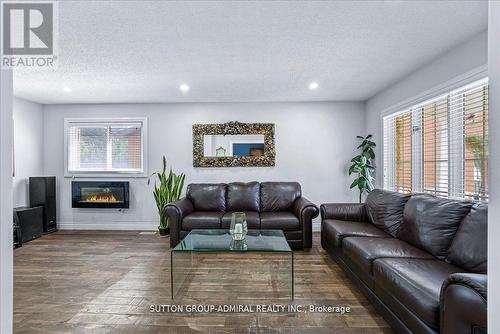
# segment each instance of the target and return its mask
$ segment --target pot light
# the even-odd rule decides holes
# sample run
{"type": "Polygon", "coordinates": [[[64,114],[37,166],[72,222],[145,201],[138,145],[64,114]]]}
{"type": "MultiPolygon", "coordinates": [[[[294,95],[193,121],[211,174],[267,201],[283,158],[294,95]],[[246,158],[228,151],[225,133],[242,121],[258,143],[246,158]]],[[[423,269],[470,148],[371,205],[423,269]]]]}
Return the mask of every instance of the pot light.
{"type": "Polygon", "coordinates": [[[320,85],[316,82],[311,82],[309,85],[309,89],[312,90],[316,90],[319,86],[320,85]]]}
{"type": "Polygon", "coordinates": [[[187,84],[181,84],[179,87],[180,90],[184,93],[188,92],[190,88],[187,84]]]}
{"type": "Polygon", "coordinates": [[[72,91],[71,88],[67,87],[65,87],[64,86],[63,91],[68,93],[72,91]]]}

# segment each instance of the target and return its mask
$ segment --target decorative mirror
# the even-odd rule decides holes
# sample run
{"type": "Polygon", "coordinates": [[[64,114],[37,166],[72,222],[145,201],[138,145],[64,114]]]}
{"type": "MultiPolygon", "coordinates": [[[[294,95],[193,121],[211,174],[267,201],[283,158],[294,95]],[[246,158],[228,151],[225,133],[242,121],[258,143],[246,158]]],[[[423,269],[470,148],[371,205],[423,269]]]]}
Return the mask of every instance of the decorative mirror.
{"type": "Polygon", "coordinates": [[[197,124],[193,125],[193,167],[271,167],[275,165],[274,124],[264,123],[249,123],[230,122],[222,124],[197,124]]]}

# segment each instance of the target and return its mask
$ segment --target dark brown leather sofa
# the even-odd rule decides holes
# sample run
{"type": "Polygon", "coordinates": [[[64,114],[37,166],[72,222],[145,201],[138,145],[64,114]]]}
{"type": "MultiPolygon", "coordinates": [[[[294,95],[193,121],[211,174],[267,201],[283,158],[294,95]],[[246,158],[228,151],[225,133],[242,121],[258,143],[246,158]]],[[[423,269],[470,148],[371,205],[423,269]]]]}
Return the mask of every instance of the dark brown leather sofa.
{"type": "Polygon", "coordinates": [[[283,230],[288,243],[292,249],[312,248],[312,220],[319,215],[319,208],[302,196],[300,184],[293,182],[251,182],[249,183],[210,184],[192,184],[188,185],[185,197],[178,201],[167,205],[164,210],[170,219],[170,241],[171,247],[175,247],[192,229],[229,229],[232,213],[237,211],[246,213],[247,224],[249,229],[276,229],[283,230]]]}
{"type": "Polygon", "coordinates": [[[365,204],[321,204],[321,237],[322,247],[327,250],[345,271],[358,285],[397,333],[434,333],[457,334],[486,333],[487,322],[487,205],[439,198],[425,194],[410,195],[374,189],[368,196],[365,204]]]}

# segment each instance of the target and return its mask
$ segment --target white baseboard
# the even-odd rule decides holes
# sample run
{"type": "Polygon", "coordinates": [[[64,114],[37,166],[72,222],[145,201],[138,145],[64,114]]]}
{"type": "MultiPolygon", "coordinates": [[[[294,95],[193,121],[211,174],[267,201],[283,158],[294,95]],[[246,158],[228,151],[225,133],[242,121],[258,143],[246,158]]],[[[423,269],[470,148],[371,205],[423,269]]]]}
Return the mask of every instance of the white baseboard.
{"type": "Polygon", "coordinates": [[[142,231],[150,231],[157,230],[158,226],[158,222],[143,222],[145,221],[137,222],[102,222],[97,223],[94,221],[80,221],[76,222],[70,221],[57,221],[57,228],[60,230],[119,230],[142,231]]]}
{"type": "Polygon", "coordinates": [[[315,232],[320,232],[321,230],[321,223],[318,221],[313,221],[312,226],[312,231],[315,232]]]}

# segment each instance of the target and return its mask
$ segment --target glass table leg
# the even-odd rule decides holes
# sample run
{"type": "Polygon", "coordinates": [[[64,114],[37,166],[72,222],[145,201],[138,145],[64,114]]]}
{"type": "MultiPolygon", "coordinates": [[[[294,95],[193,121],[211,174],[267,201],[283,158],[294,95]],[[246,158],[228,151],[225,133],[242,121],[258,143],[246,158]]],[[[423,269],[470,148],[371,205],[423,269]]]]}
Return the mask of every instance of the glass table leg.
{"type": "Polygon", "coordinates": [[[175,299],[179,294],[183,288],[187,288],[187,282],[190,278],[193,265],[193,252],[187,251],[171,251],[171,293],[172,299],[175,299]]]}

